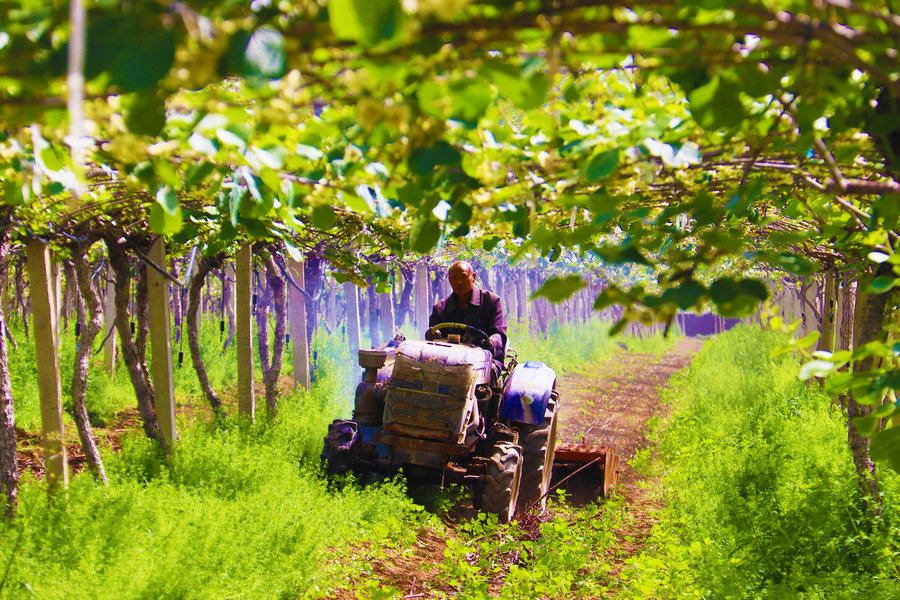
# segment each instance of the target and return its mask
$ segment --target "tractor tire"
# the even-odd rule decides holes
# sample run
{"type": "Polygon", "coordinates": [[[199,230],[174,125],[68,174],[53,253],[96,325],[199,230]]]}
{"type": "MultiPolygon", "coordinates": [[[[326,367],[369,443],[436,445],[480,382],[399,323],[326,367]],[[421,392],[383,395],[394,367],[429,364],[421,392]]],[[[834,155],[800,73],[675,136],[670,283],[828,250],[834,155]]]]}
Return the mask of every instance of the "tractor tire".
{"type": "Polygon", "coordinates": [[[497,514],[501,522],[508,523],[514,516],[518,500],[522,470],[522,460],[521,449],[517,445],[510,442],[500,441],[492,447],[486,471],[481,501],[481,505],[483,510],[497,514]]]}
{"type": "Polygon", "coordinates": [[[557,402],[555,398],[550,400],[545,413],[544,422],[539,425],[522,425],[518,427],[520,435],[519,442],[523,449],[523,473],[518,506],[519,510],[526,510],[532,508],[542,511],[546,508],[547,496],[552,474],[557,428],[557,402]]]}
{"type": "Polygon", "coordinates": [[[321,456],[322,466],[328,476],[337,475],[345,473],[351,469],[351,449],[357,438],[357,429],[355,423],[338,420],[329,425],[328,433],[325,437],[321,456]]]}

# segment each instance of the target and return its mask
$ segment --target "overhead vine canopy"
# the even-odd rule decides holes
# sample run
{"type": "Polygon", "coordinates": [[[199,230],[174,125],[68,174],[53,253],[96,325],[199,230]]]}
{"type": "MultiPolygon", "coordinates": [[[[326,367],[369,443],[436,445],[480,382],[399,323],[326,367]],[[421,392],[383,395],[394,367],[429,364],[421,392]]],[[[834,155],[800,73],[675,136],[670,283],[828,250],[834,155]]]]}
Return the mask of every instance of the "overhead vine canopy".
{"type": "MultiPolygon", "coordinates": [[[[140,234],[150,229],[182,241],[198,239],[217,249],[243,238],[280,237],[298,243],[342,230],[346,240],[399,255],[410,250],[425,254],[444,239],[490,250],[501,240],[518,240],[515,252],[556,259],[566,248],[611,264],[644,265],[656,278],[650,288],[611,289],[597,301],[644,304],[662,318],[712,299],[733,315],[750,311],[766,291],[752,280],[726,275],[758,265],[797,274],[858,264],[873,272],[879,262],[895,262],[899,185],[895,177],[900,19],[879,2],[656,2],[640,5],[603,1],[333,0],[329,2],[243,2],[86,2],[86,41],[82,42],[66,3],[12,2],[0,32],[3,194],[12,228],[48,234],[114,227],[140,234]],[[69,107],[71,74],[84,70],[85,98],[69,107]]],[[[878,289],[894,285],[889,273],[878,289]]]]}

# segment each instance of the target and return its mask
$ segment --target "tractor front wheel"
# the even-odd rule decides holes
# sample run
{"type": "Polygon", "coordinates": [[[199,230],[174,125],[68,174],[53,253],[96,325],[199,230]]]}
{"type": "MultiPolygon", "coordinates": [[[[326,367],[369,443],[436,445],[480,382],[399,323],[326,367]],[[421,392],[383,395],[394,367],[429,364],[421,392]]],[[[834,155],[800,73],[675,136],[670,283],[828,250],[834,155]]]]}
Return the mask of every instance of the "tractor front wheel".
{"type": "Polygon", "coordinates": [[[555,397],[550,401],[546,410],[543,423],[535,426],[529,425],[522,425],[518,427],[520,434],[520,443],[523,448],[523,469],[521,489],[519,499],[519,508],[524,509],[534,507],[542,511],[546,507],[547,495],[550,483],[554,457],[554,449],[556,441],[557,417],[557,401],[555,397]]]}
{"type": "Polygon", "coordinates": [[[324,439],[323,450],[321,454],[322,465],[328,475],[336,475],[345,473],[350,470],[352,463],[351,449],[358,439],[358,426],[355,422],[346,420],[337,420],[329,425],[328,433],[324,439]]]}
{"type": "Polygon", "coordinates": [[[482,494],[482,507],[485,511],[498,514],[500,521],[507,524],[514,515],[518,500],[522,471],[522,456],[520,447],[510,441],[498,441],[492,448],[488,461],[482,494]]]}

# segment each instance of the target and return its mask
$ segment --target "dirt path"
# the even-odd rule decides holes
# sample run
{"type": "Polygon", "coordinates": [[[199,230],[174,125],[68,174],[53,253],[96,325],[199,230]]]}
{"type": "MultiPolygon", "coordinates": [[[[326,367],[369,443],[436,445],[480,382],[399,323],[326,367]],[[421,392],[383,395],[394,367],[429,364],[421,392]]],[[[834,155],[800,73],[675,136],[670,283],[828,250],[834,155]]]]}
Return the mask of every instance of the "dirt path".
{"type": "Polygon", "coordinates": [[[614,494],[623,496],[629,505],[628,517],[622,528],[617,531],[616,555],[608,557],[614,568],[613,574],[618,572],[627,559],[641,553],[653,527],[658,521],[655,514],[662,506],[659,500],[648,495],[645,478],[636,472],[632,464],[637,453],[651,444],[646,435],[648,421],[665,419],[670,408],[659,400],[659,390],[668,387],[670,377],[676,372],[689,366],[692,358],[702,345],[700,340],[686,338],[679,341],[669,353],[658,357],[652,354],[620,353],[610,359],[586,365],[579,371],[565,375],[559,382],[561,397],[566,399],[561,414],[559,441],[598,444],[614,448],[620,457],[618,479],[614,494]]]}
{"type": "MultiPolygon", "coordinates": [[[[584,365],[581,369],[561,376],[558,385],[563,403],[558,438],[559,442],[580,442],[613,447],[620,456],[618,480],[614,493],[623,496],[629,506],[628,517],[616,534],[615,554],[606,557],[615,576],[628,558],[640,554],[657,519],[654,514],[660,507],[659,501],[650,497],[645,491],[644,480],[630,464],[636,453],[651,444],[645,434],[648,419],[665,419],[669,408],[659,401],[659,390],[668,386],[672,374],[688,366],[694,353],[703,345],[701,341],[686,339],[679,341],[670,352],[662,356],[622,352],[611,358],[584,365]]],[[[453,597],[453,589],[435,579],[439,577],[448,537],[454,537],[455,522],[474,516],[471,506],[459,506],[448,515],[446,531],[440,534],[422,530],[412,550],[384,551],[363,546],[356,549],[354,558],[369,579],[374,579],[395,590],[406,598],[453,597]]],[[[328,598],[342,600],[358,597],[355,589],[332,590],[328,598]]],[[[522,526],[537,532],[540,521],[522,526]]],[[[496,591],[503,577],[491,584],[491,590],[496,591]]],[[[553,514],[546,514],[540,520],[553,519],[553,514]]],[[[336,560],[347,561],[346,556],[336,560]]]]}

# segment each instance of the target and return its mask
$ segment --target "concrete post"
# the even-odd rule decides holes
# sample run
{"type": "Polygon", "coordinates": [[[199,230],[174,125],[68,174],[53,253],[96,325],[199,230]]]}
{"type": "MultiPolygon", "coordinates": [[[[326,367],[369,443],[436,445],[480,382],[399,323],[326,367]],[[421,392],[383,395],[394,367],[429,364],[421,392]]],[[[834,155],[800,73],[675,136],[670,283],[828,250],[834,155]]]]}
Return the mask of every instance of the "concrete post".
{"type": "MultiPolygon", "coordinates": [[[[164,437],[171,448],[176,438],[174,386],[169,313],[169,280],[153,268],[147,268],[150,340],[152,347],[152,376],[154,388],[154,399],[157,418],[164,437]]],[[[166,264],[165,239],[159,236],[153,244],[148,254],[148,258],[157,265],[164,268],[166,264]]]]}
{"type": "Polygon", "coordinates": [[[423,335],[428,328],[429,311],[428,298],[428,273],[427,266],[423,261],[416,266],[415,285],[414,291],[415,297],[415,324],[419,336],[423,335]]]}
{"type": "Polygon", "coordinates": [[[255,403],[253,383],[252,318],[252,255],[249,243],[241,247],[235,258],[235,294],[236,328],[237,373],[238,385],[237,389],[239,413],[249,416],[253,420],[255,413],[255,403]]]}
{"type": "Polygon", "coordinates": [[[56,328],[56,305],[51,286],[52,275],[49,249],[46,243],[31,240],[27,245],[26,256],[33,315],[33,336],[36,354],[40,359],[36,361],[41,410],[42,434],[46,480],[51,493],[60,486],[66,488],[68,480],[61,394],[58,348],[55,332],[56,328]]]}
{"type": "Polygon", "coordinates": [[[358,288],[354,283],[348,281],[343,284],[343,288],[346,304],[345,320],[349,346],[352,357],[354,361],[357,359],[360,343],[359,299],[358,288]]]}

